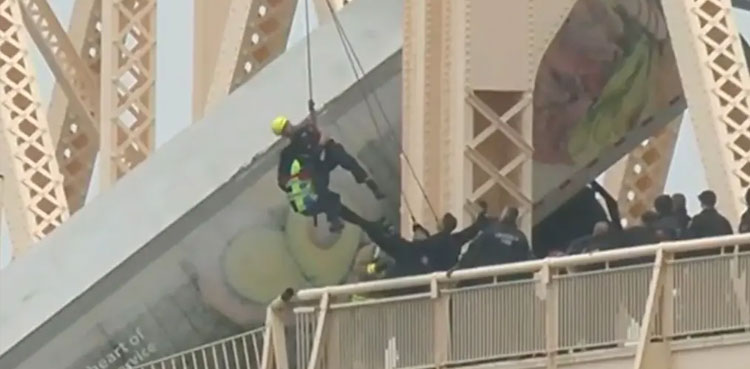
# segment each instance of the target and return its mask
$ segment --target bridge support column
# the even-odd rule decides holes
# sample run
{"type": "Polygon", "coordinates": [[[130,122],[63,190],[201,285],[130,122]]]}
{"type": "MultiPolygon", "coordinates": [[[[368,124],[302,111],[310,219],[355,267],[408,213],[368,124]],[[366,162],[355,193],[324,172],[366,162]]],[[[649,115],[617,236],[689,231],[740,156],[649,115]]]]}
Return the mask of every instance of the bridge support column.
{"type": "Polygon", "coordinates": [[[750,79],[739,34],[732,15],[732,0],[663,0],[662,2],[685,94],[690,111],[709,186],[717,193],[719,200],[718,206],[734,225],[738,221],[743,208],[744,191],[750,186],[750,108],[749,93],[750,79]]]}
{"type": "Polygon", "coordinates": [[[410,212],[418,222],[430,226],[435,215],[452,211],[464,225],[470,221],[477,200],[486,200],[493,214],[508,206],[520,207],[524,229],[530,231],[533,202],[532,190],[533,116],[532,92],[538,64],[542,54],[575,1],[559,1],[552,5],[538,1],[438,0],[432,1],[405,2],[403,61],[403,143],[405,159],[402,163],[402,192],[406,200],[401,219],[403,231],[410,229],[410,212]]]}

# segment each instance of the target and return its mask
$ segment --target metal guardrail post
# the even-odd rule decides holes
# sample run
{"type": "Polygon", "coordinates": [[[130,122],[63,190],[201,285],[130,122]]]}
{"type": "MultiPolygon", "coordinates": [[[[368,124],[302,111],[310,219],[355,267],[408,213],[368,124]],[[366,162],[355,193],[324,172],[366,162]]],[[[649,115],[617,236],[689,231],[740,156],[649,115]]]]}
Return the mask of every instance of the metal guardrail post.
{"type": "Polygon", "coordinates": [[[642,369],[645,367],[647,351],[651,349],[651,340],[654,328],[653,321],[659,310],[661,298],[664,291],[663,286],[664,277],[666,273],[668,266],[665,261],[665,253],[663,249],[659,249],[656,254],[651,281],[649,287],[649,293],[647,298],[641,325],[637,349],[634,364],[634,369],[642,369]]]}
{"type": "Polygon", "coordinates": [[[547,356],[547,369],[557,369],[557,363],[556,358],[559,345],[559,303],[558,284],[554,281],[553,276],[556,271],[546,262],[535,276],[538,281],[537,288],[537,297],[545,302],[545,340],[547,356]]]}
{"type": "Polygon", "coordinates": [[[431,298],[433,302],[434,352],[435,368],[444,368],[449,361],[449,357],[451,348],[450,311],[450,295],[441,293],[439,284],[437,278],[433,278],[430,284],[431,298]]]}
{"type": "Polygon", "coordinates": [[[266,323],[266,330],[264,340],[261,369],[289,369],[288,356],[286,341],[285,326],[282,315],[284,313],[273,302],[267,310],[266,323]]]}
{"type": "Polygon", "coordinates": [[[742,275],[748,272],[747,271],[743,271],[737,254],[736,253],[730,264],[730,272],[732,276],[732,282],[734,289],[734,293],[739,304],[738,308],[740,312],[740,319],[743,325],[750,326],[750,296],[748,296],[746,290],[742,287],[745,287],[747,282],[745,276],[742,275]]]}
{"type": "Polygon", "coordinates": [[[339,320],[332,317],[332,319],[328,319],[327,325],[326,342],[325,350],[326,354],[326,369],[337,369],[342,368],[341,363],[341,349],[339,344],[329,344],[332,343],[336,343],[340,342],[339,333],[339,320]]]}
{"type": "Polygon", "coordinates": [[[307,369],[317,369],[320,362],[321,352],[321,347],[324,343],[324,341],[327,337],[326,333],[328,324],[326,320],[329,307],[329,297],[331,296],[327,293],[322,296],[320,303],[318,317],[313,344],[307,369]]]}
{"type": "Polygon", "coordinates": [[[675,289],[674,272],[674,265],[673,267],[674,256],[674,252],[663,252],[664,266],[667,269],[662,277],[662,286],[661,301],[659,313],[660,319],[660,335],[665,342],[674,336],[674,320],[675,316],[674,311],[674,293],[675,289]]]}

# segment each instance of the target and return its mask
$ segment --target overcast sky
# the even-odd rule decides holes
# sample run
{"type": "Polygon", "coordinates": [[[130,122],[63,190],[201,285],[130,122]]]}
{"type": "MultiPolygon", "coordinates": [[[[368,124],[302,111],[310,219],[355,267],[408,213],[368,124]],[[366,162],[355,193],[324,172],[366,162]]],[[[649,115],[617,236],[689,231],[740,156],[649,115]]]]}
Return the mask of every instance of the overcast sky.
{"type": "MultiPolygon", "coordinates": [[[[191,1],[160,1],[157,12],[157,37],[158,51],[157,55],[156,138],[157,146],[161,145],[190,124],[191,120],[192,50],[193,31],[192,27],[193,9],[191,1]]],[[[704,173],[691,124],[682,124],[680,136],[675,150],[675,156],[666,184],[666,193],[682,192],[688,196],[690,211],[696,211],[698,207],[695,195],[707,187],[704,173]]],[[[48,102],[54,83],[54,79],[45,62],[34,48],[34,60],[39,80],[43,101],[48,102]]],[[[3,217],[0,233],[0,269],[10,261],[10,247],[7,226],[3,217]]],[[[74,0],[48,0],[63,24],[69,23],[74,0]]],[[[298,42],[304,35],[304,1],[300,1],[290,37],[290,43],[298,42]]],[[[750,35],[750,14],[743,11],[736,11],[737,19],[741,32],[746,35],[750,35]]],[[[94,199],[98,192],[98,173],[94,173],[94,181],[87,201],[94,199]]],[[[313,24],[317,23],[313,12],[313,24]]],[[[689,119],[688,113],[685,119],[689,119]]]]}

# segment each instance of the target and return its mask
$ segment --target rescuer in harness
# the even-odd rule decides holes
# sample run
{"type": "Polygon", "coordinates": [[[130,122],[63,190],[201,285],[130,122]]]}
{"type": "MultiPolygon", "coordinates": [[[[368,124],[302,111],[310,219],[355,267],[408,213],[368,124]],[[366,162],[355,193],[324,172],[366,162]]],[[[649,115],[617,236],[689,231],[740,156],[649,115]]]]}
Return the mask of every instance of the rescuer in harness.
{"type": "MultiPolygon", "coordinates": [[[[292,125],[286,117],[280,116],[272,120],[272,131],[278,136],[289,138],[291,142],[282,152],[282,165],[285,159],[289,161],[298,156],[309,156],[320,161],[315,169],[321,176],[322,183],[317,185],[327,187],[330,172],[339,166],[351,173],[357,183],[364,183],[372,192],[376,199],[380,200],[386,198],[373,179],[371,179],[363,167],[359,164],[357,160],[348,153],[341,144],[328,137],[324,137],[318,129],[315,123],[314,110],[311,105],[311,114],[308,120],[297,126],[292,125]]],[[[279,176],[280,184],[283,188],[285,177],[279,176]]]]}
{"type": "Polygon", "coordinates": [[[316,127],[314,109],[311,102],[310,107],[310,119],[297,126],[292,125],[286,117],[280,116],[272,121],[271,127],[274,134],[290,139],[290,144],[282,150],[277,176],[279,187],[286,192],[293,210],[298,213],[309,216],[325,213],[330,223],[332,232],[339,232],[344,226],[340,218],[355,223],[359,217],[355,217],[352,211],[341,204],[340,195],[329,191],[330,172],[339,166],[350,172],[358,183],[365,183],[378,201],[385,197],[375,183],[357,161],[340,144],[329,138],[324,137],[316,127]]]}

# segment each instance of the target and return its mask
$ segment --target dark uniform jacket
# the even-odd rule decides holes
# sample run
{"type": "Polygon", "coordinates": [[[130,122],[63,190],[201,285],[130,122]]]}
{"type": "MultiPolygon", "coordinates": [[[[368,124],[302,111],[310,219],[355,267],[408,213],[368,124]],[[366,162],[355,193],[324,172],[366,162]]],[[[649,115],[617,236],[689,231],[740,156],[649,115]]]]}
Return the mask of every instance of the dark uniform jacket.
{"type": "Polygon", "coordinates": [[[715,209],[704,209],[702,212],[693,217],[689,227],[688,233],[691,238],[700,238],[732,234],[733,230],[731,225],[728,220],[715,209]]]}
{"type": "Polygon", "coordinates": [[[484,225],[486,221],[486,217],[482,216],[470,226],[459,232],[452,233],[446,232],[439,232],[424,239],[409,241],[404,239],[397,234],[388,232],[374,222],[362,222],[362,228],[368,235],[373,242],[395,260],[395,265],[389,273],[388,277],[398,277],[421,274],[437,271],[446,271],[456,264],[462,245],[474,238],[484,225]]]}
{"type": "Polygon", "coordinates": [[[750,209],[748,209],[742,214],[739,225],[738,226],[738,233],[750,233],[750,209]]]}
{"type": "Polygon", "coordinates": [[[282,150],[277,171],[277,180],[279,187],[286,191],[286,185],[290,178],[290,169],[294,160],[299,160],[302,166],[306,176],[310,176],[315,171],[316,167],[321,165],[319,162],[319,147],[320,133],[314,125],[306,124],[304,126],[300,126],[297,131],[293,134],[290,144],[282,150]]]}
{"type": "Polygon", "coordinates": [[[484,216],[480,216],[472,225],[458,232],[451,233],[447,232],[439,232],[422,240],[412,241],[417,245],[425,247],[426,253],[433,271],[445,271],[456,265],[463,245],[475,238],[486,224],[487,220],[484,216]]]}
{"type": "Polygon", "coordinates": [[[498,221],[493,221],[486,227],[481,236],[471,243],[469,249],[462,259],[461,266],[467,268],[524,261],[530,258],[530,250],[528,240],[524,233],[514,226],[502,223],[498,221]]]}
{"type": "Polygon", "coordinates": [[[665,215],[667,216],[662,216],[654,223],[653,228],[661,230],[667,233],[670,238],[674,240],[684,237],[683,231],[678,218],[674,215],[665,215]]]}

